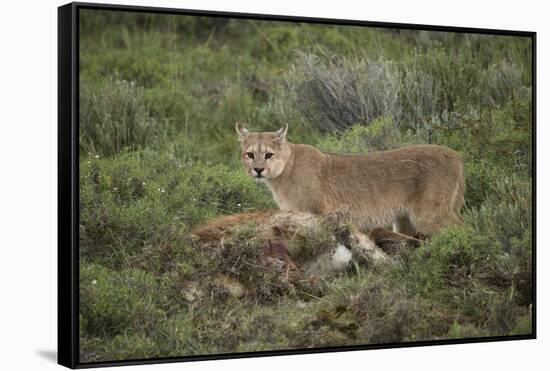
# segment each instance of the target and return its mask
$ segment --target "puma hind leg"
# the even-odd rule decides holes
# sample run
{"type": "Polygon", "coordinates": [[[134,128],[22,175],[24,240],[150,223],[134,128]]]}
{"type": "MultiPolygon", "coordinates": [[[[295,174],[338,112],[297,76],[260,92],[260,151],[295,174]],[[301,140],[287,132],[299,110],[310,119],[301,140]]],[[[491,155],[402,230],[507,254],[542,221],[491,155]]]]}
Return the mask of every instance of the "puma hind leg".
{"type": "Polygon", "coordinates": [[[403,234],[409,236],[414,236],[416,233],[416,229],[412,222],[411,221],[408,215],[404,214],[405,215],[400,215],[396,216],[393,222],[392,226],[393,232],[403,234]]]}

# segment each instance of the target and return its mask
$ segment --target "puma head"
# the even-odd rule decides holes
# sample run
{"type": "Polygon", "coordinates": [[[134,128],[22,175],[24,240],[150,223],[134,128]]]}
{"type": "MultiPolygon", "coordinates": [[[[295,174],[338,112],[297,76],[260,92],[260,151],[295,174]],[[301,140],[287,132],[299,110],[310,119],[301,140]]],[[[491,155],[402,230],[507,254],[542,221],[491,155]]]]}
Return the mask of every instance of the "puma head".
{"type": "Polygon", "coordinates": [[[251,132],[237,122],[236,128],[241,146],[241,163],[250,176],[259,181],[272,179],[276,178],[282,174],[284,170],[291,152],[290,146],[286,138],[288,127],[287,123],[280,129],[274,132],[251,132]]]}

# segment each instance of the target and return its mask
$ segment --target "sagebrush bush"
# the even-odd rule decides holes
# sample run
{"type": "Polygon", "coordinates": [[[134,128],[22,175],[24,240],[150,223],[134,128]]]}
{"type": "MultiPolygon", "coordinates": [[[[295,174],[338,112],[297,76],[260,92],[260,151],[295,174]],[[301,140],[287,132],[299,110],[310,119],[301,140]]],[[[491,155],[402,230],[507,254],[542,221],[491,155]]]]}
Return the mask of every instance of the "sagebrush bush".
{"type": "Polygon", "coordinates": [[[390,117],[397,129],[401,126],[418,131],[435,121],[448,126],[447,116],[463,107],[479,109],[483,107],[499,108],[515,98],[523,99],[530,97],[530,88],[523,84],[521,70],[513,62],[501,61],[487,66],[480,63],[473,52],[465,52],[452,57],[447,49],[435,48],[423,53],[414,50],[398,63],[383,58],[373,59],[366,56],[356,56],[352,58],[328,58],[312,54],[298,53],[291,71],[287,74],[286,91],[281,93],[310,124],[319,130],[340,131],[356,124],[366,125],[380,117],[390,117]]]}
{"type": "Polygon", "coordinates": [[[492,237],[499,241],[506,252],[510,251],[511,245],[514,240],[523,238],[525,231],[531,230],[532,224],[532,204],[531,195],[532,185],[530,179],[523,179],[517,176],[512,175],[507,177],[496,180],[493,186],[493,191],[487,197],[479,209],[470,211],[465,214],[469,222],[475,226],[476,230],[480,233],[490,233],[492,237]]]}
{"type": "MultiPolygon", "coordinates": [[[[401,122],[404,127],[412,129],[416,132],[420,132],[429,123],[438,117],[441,112],[438,106],[438,97],[442,94],[441,89],[441,84],[434,75],[421,69],[417,68],[414,64],[409,66],[405,64],[400,67],[401,73],[401,83],[399,91],[399,100],[402,107],[402,113],[401,122]]],[[[418,62],[417,54],[413,52],[412,60],[418,62]]]]}
{"type": "Polygon", "coordinates": [[[80,104],[80,148],[87,153],[106,155],[112,155],[118,153],[126,148],[131,150],[150,146],[165,138],[166,134],[166,129],[162,121],[155,120],[150,116],[149,111],[144,102],[143,89],[135,85],[135,83],[123,80],[110,80],[96,92],[91,92],[86,89],[82,89],[80,104]]]}
{"type": "Polygon", "coordinates": [[[373,120],[382,116],[390,116],[398,127],[401,115],[401,106],[398,99],[400,79],[397,67],[389,61],[381,60],[370,60],[362,58],[351,60],[324,60],[317,56],[306,54],[299,54],[298,59],[295,63],[293,73],[289,79],[290,88],[296,92],[296,109],[319,129],[332,131],[345,129],[355,124],[367,125],[373,120]]]}

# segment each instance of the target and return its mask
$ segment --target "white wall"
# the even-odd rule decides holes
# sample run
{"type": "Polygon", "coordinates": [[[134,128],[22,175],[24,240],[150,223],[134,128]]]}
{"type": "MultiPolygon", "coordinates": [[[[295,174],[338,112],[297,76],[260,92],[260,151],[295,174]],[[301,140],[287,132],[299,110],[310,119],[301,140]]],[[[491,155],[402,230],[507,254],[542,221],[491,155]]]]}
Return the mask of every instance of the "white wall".
{"type": "MultiPolygon", "coordinates": [[[[0,29],[0,89],[1,93],[0,120],[0,368],[4,370],[45,370],[55,368],[56,330],[56,131],[57,6],[64,2],[50,0],[30,1],[12,1],[2,2],[0,29]]],[[[458,26],[538,31],[538,214],[550,206],[546,188],[550,185],[546,163],[550,151],[548,126],[543,124],[543,114],[549,112],[543,103],[548,101],[548,75],[545,69],[550,63],[550,26],[545,14],[543,1],[479,1],[465,0],[448,2],[438,1],[374,1],[340,0],[336,1],[292,0],[228,0],[150,1],[119,1],[126,4],[322,17],[458,26]]],[[[237,367],[244,370],[337,369],[391,369],[453,370],[486,369],[515,370],[540,369],[545,355],[543,348],[550,349],[548,333],[548,295],[538,291],[539,339],[535,341],[508,342],[338,353],[131,367],[125,369],[147,370],[153,367],[160,370],[223,370],[237,367]]],[[[540,233],[550,229],[550,218],[541,217],[538,221],[538,288],[548,286],[546,245],[549,239],[540,233]]]]}

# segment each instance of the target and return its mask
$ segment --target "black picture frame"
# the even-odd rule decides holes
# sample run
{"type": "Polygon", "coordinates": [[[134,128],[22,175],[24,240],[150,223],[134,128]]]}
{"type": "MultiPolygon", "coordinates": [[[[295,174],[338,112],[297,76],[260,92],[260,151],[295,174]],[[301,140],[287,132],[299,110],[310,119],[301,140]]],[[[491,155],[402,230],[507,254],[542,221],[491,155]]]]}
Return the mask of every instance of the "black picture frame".
{"type": "Polygon", "coordinates": [[[456,27],[319,18],[179,9],[138,6],[99,4],[75,2],[58,7],[58,320],[58,363],[69,368],[84,368],[108,366],[147,364],[285,355],[408,347],[536,339],[536,321],[537,317],[536,294],[536,81],[536,32],[456,27]],[[384,28],[504,35],[527,37],[532,40],[532,79],[533,83],[532,96],[533,149],[532,186],[533,207],[532,212],[533,228],[532,283],[533,317],[531,334],[524,335],[421,341],[406,343],[395,343],[319,348],[294,349],[227,354],[216,354],[87,363],[80,362],[79,355],[79,174],[79,12],[83,9],[122,11],[235,18],[342,25],[366,26],[384,28]]]}

